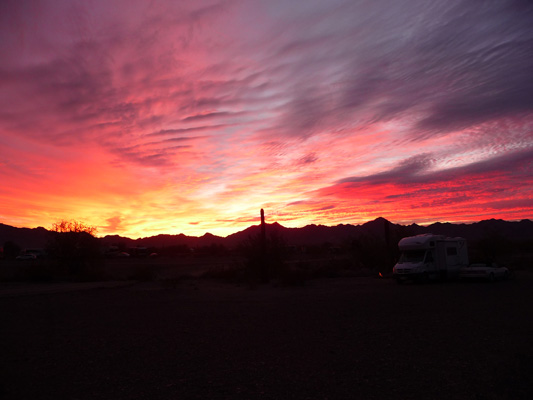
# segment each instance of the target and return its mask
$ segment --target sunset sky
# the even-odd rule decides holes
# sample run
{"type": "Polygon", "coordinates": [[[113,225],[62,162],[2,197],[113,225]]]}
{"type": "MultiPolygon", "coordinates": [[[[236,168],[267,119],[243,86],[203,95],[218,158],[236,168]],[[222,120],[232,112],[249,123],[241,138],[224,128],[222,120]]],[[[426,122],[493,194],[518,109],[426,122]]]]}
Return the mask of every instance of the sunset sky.
{"type": "Polygon", "coordinates": [[[207,232],[224,236],[258,223],[260,209],[264,207],[268,222],[276,221],[285,226],[360,224],[381,216],[395,223],[470,222],[493,218],[509,220],[533,219],[533,5],[529,0],[465,1],[242,0],[214,1],[5,0],[0,2],[0,222],[19,227],[49,227],[60,219],[75,219],[97,227],[99,236],[117,234],[134,238],[164,233],[200,236],[207,232]]]}

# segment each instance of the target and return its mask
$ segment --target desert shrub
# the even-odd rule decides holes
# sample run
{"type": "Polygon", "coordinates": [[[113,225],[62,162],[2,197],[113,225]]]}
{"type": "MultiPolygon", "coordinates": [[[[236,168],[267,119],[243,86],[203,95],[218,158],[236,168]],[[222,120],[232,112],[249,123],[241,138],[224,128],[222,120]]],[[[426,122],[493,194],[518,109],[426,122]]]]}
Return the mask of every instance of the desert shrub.
{"type": "Polygon", "coordinates": [[[97,229],[76,221],[60,221],[52,226],[50,239],[46,247],[47,254],[56,264],[54,271],[56,274],[69,276],[74,279],[79,280],[95,279],[102,274],[101,268],[102,262],[102,255],[100,249],[100,241],[94,236],[97,229]]]}

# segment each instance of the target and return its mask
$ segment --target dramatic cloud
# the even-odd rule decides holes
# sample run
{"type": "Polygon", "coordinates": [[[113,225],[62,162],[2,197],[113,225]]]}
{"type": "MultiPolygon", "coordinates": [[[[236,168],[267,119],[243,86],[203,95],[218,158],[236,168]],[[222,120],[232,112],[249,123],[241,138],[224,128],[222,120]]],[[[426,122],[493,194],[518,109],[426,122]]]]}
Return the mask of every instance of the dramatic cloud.
{"type": "Polygon", "coordinates": [[[473,179],[477,177],[484,177],[490,174],[496,174],[510,179],[517,180],[528,185],[533,183],[533,147],[524,150],[501,155],[472,163],[464,166],[446,169],[432,170],[432,161],[431,156],[426,154],[414,156],[401,162],[391,170],[363,177],[353,177],[342,179],[339,183],[347,183],[371,185],[396,184],[404,185],[417,184],[428,184],[453,181],[455,177],[473,179]]]}
{"type": "Polygon", "coordinates": [[[261,207],[269,217],[287,225],[358,223],[381,215],[395,222],[470,221],[493,217],[509,219],[533,218],[533,54],[533,7],[529,1],[514,0],[489,2],[412,0],[396,2],[382,0],[286,1],[228,0],[174,1],[1,1],[0,5],[0,222],[20,226],[49,226],[60,218],[77,218],[98,226],[100,234],[118,233],[139,237],[158,233],[229,234],[254,222],[261,207]]]}

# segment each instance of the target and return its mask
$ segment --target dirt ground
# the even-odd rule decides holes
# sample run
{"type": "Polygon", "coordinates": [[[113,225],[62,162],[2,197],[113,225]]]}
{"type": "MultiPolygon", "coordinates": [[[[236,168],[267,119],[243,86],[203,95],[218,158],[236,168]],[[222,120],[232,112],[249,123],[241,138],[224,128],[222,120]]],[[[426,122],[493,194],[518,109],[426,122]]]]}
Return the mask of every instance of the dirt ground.
{"type": "Polygon", "coordinates": [[[343,278],[312,280],[301,287],[259,286],[255,288],[195,279],[186,279],[172,283],[150,282],[114,287],[0,297],[0,399],[477,399],[533,399],[533,276],[525,273],[508,282],[458,282],[398,285],[389,279],[365,278],[343,278]]]}

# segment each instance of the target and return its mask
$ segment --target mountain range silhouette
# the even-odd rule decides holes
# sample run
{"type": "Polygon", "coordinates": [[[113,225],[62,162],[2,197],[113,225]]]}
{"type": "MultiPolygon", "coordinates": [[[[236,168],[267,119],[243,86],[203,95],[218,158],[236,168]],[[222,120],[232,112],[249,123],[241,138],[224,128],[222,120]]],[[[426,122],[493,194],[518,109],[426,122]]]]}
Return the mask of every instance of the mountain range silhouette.
{"type": "MultiPolygon", "coordinates": [[[[533,221],[526,219],[519,221],[506,221],[499,219],[491,219],[469,224],[437,223],[426,226],[414,224],[408,225],[394,224],[381,217],[360,225],[342,224],[334,226],[316,225],[309,225],[299,228],[287,228],[276,222],[267,225],[267,235],[274,233],[283,237],[286,243],[290,245],[317,245],[328,243],[335,245],[340,245],[362,236],[380,237],[384,238],[386,230],[392,239],[426,233],[440,234],[452,237],[460,236],[472,241],[495,235],[514,241],[526,241],[533,240],[533,221]]],[[[208,233],[198,237],[181,234],[174,235],[164,234],[136,239],[129,238],[117,235],[110,235],[100,238],[102,245],[108,245],[122,243],[129,247],[139,246],[150,247],[163,247],[183,245],[193,248],[215,245],[222,245],[232,249],[260,232],[260,225],[253,225],[241,231],[225,237],[216,236],[208,233]]],[[[34,228],[18,228],[0,223],[0,247],[9,240],[24,248],[40,248],[45,247],[51,232],[42,227],[34,228]]]]}

